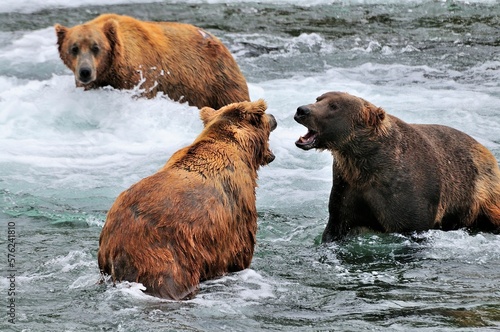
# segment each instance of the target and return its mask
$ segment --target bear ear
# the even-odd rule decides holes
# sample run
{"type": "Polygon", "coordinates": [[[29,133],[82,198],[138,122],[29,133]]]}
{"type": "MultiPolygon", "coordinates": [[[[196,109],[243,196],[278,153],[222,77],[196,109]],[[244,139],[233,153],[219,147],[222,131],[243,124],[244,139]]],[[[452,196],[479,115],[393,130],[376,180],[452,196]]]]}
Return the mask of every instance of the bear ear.
{"type": "Polygon", "coordinates": [[[56,33],[57,37],[57,44],[58,44],[60,48],[64,40],[68,30],[68,28],[59,24],[55,24],[54,28],[55,28],[56,33]]]}
{"type": "Polygon", "coordinates": [[[245,119],[253,124],[259,123],[260,120],[258,120],[265,112],[267,108],[267,103],[262,99],[252,102],[243,102],[232,104],[236,106],[233,110],[237,110],[237,112],[232,112],[233,116],[237,116],[239,120],[245,119]]]}
{"type": "Polygon", "coordinates": [[[247,115],[260,115],[264,113],[267,108],[267,104],[266,103],[263,99],[259,99],[259,100],[253,102],[247,101],[242,102],[238,102],[230,104],[231,108],[230,107],[232,114],[236,110],[240,117],[243,118],[247,115]]]}
{"type": "Polygon", "coordinates": [[[262,123],[262,119],[265,115],[265,113],[267,106],[266,102],[262,99],[258,99],[257,101],[251,102],[243,102],[239,104],[241,106],[238,108],[239,112],[239,120],[243,120],[247,122],[256,127],[260,127],[262,123]]]}
{"type": "Polygon", "coordinates": [[[114,51],[119,50],[119,45],[120,47],[121,43],[120,37],[118,33],[118,23],[115,19],[110,19],[105,23],[103,27],[103,31],[110,44],[112,50],[114,51]]]}
{"type": "Polygon", "coordinates": [[[200,111],[200,117],[203,122],[204,126],[206,126],[214,117],[216,113],[216,110],[210,107],[203,107],[200,111]]]}
{"type": "Polygon", "coordinates": [[[262,99],[259,99],[256,101],[248,103],[246,110],[248,112],[260,114],[262,114],[266,111],[267,107],[267,106],[266,102],[262,99]]]}
{"type": "Polygon", "coordinates": [[[363,100],[363,119],[368,126],[372,127],[376,127],[380,126],[380,125],[385,118],[386,113],[383,109],[363,100]]]}

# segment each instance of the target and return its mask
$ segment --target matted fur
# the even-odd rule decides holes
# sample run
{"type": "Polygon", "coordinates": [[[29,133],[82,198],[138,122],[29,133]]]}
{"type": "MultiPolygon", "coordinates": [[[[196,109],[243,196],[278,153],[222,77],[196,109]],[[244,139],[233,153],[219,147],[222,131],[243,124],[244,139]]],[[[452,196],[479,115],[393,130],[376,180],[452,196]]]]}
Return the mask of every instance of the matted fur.
{"type": "Polygon", "coordinates": [[[203,108],[200,112],[205,128],[192,144],[174,153],[163,168],[156,173],[138,182],[119,195],[109,212],[100,237],[98,257],[99,267],[103,274],[111,275],[114,282],[124,281],[141,282],[146,288],[146,292],[156,296],[176,300],[188,298],[194,295],[200,281],[248,268],[252,259],[256,237],[257,218],[255,189],[257,185],[257,172],[260,166],[268,164],[275,158],[269,149],[269,134],[277,126],[273,116],[265,113],[266,105],[263,99],[255,102],[234,103],[219,109],[203,108]]]}
{"type": "Polygon", "coordinates": [[[112,14],[104,14],[88,22],[70,28],[55,24],[59,54],[66,66],[74,72],[77,86],[83,86],[86,90],[110,85],[118,89],[131,89],[138,86],[146,97],[153,97],[159,92],[166,93],[172,100],[188,103],[199,108],[206,106],[219,108],[230,103],[250,100],[246,81],[233,57],[221,41],[211,34],[193,25],[171,22],[151,22],[141,21],[128,16],[112,14]]]}
{"type": "Polygon", "coordinates": [[[432,125],[408,124],[361,98],[340,92],[329,92],[319,97],[315,103],[298,107],[295,120],[308,128],[308,133],[296,142],[297,147],[307,150],[314,148],[331,150],[334,158],[333,173],[333,183],[329,204],[329,220],[323,235],[324,242],[340,239],[349,234],[355,234],[367,229],[384,232],[412,232],[436,228],[446,230],[465,228],[500,232],[500,170],[497,162],[491,152],[467,134],[446,126],[432,125]]]}

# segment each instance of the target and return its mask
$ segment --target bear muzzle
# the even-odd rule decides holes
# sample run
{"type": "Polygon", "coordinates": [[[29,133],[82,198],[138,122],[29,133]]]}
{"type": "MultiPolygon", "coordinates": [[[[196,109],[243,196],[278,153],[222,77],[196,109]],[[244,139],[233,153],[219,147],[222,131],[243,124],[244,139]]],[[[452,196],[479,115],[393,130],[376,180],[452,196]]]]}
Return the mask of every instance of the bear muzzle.
{"type": "MultiPolygon", "coordinates": [[[[275,130],[277,126],[277,122],[275,118],[272,114],[266,114],[266,119],[267,117],[270,127],[270,132],[271,132],[275,130]]],[[[268,149],[267,153],[265,157],[265,164],[268,164],[275,160],[275,156],[272,151],[268,149]]]]}
{"type": "Polygon", "coordinates": [[[295,143],[296,146],[304,150],[308,150],[316,147],[318,132],[310,127],[308,123],[310,120],[310,116],[312,112],[308,105],[304,105],[297,108],[297,110],[294,116],[294,120],[308,128],[308,131],[306,135],[300,137],[295,143]]]}
{"type": "Polygon", "coordinates": [[[301,124],[303,124],[303,122],[311,113],[311,112],[310,108],[306,105],[298,107],[295,115],[294,118],[295,121],[301,124]]]}
{"type": "Polygon", "coordinates": [[[275,118],[272,114],[266,114],[268,121],[270,125],[270,130],[271,132],[275,130],[277,126],[277,122],[275,118]]]}
{"type": "Polygon", "coordinates": [[[91,80],[92,74],[92,69],[88,67],[84,67],[79,69],[79,80],[83,83],[87,83],[91,80]]]}
{"type": "Polygon", "coordinates": [[[94,64],[91,56],[82,56],[82,57],[78,62],[77,67],[75,71],[75,75],[78,82],[82,84],[87,84],[96,80],[96,72],[94,64]]]}

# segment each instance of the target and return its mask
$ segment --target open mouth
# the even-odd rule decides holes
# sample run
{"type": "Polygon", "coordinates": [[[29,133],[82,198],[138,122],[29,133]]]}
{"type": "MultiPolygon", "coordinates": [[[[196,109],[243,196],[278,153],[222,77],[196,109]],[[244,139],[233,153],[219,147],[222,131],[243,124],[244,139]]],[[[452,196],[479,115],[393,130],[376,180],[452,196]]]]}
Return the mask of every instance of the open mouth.
{"type": "Polygon", "coordinates": [[[319,133],[311,129],[308,129],[308,131],[306,135],[302,136],[295,142],[296,146],[304,150],[308,150],[314,148],[316,144],[316,139],[319,133]]]}
{"type": "MultiPolygon", "coordinates": [[[[270,126],[270,132],[274,131],[277,127],[277,122],[275,118],[272,114],[266,114],[266,115],[268,118],[270,126]]],[[[275,160],[275,156],[273,153],[269,148],[265,157],[265,163],[268,164],[275,160]]]]}

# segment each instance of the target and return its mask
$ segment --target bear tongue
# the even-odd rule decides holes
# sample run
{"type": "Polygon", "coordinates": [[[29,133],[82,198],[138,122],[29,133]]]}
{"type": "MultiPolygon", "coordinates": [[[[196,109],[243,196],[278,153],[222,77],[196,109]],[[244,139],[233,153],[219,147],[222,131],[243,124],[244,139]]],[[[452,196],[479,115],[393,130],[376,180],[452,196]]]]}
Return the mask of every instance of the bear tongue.
{"type": "Polygon", "coordinates": [[[305,136],[301,136],[296,142],[296,144],[303,145],[307,145],[313,143],[317,135],[317,132],[310,130],[309,130],[305,136]]]}

